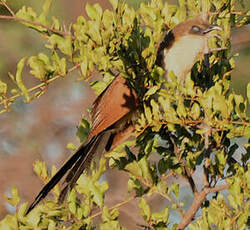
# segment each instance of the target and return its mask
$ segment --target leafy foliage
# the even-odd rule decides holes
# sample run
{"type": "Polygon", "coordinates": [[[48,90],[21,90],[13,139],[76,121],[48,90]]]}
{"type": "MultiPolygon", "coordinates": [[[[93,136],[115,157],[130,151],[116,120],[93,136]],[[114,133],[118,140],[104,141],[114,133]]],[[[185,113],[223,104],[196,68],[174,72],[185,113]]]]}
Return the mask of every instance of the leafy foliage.
{"type": "MultiPolygon", "coordinates": [[[[247,99],[230,91],[230,75],[234,67],[234,57],[230,53],[230,43],[229,39],[231,27],[238,27],[248,23],[249,12],[242,11],[242,16],[234,13],[237,1],[225,1],[189,0],[185,2],[180,0],[178,6],[153,0],[150,4],[142,3],[137,10],[115,0],[110,0],[113,10],[103,10],[99,4],[85,5],[89,20],[80,15],[66,33],[58,19],[49,20],[47,16],[52,0],[45,0],[40,15],[31,8],[24,6],[12,17],[42,34],[47,40],[46,46],[50,51],[51,55],[40,53],[36,56],[22,58],[18,63],[16,73],[8,75],[16,85],[12,89],[4,82],[0,80],[0,97],[1,113],[8,111],[14,100],[23,94],[27,103],[43,94],[49,83],[79,68],[81,72],[80,80],[87,80],[96,69],[103,76],[103,80],[90,83],[93,89],[99,94],[114,78],[115,72],[119,72],[129,80],[141,99],[142,112],[136,123],[136,141],[128,141],[108,154],[110,166],[126,171],[129,175],[128,190],[133,196],[121,204],[140,197],[139,206],[146,226],[156,229],[170,229],[183,228],[189,224],[200,206],[203,214],[190,225],[190,229],[207,229],[215,227],[219,229],[244,229],[248,225],[249,201],[249,143],[242,147],[232,141],[239,136],[250,140],[250,120],[246,113],[247,106],[250,100],[249,85],[247,87],[247,99]],[[204,12],[215,12],[211,20],[223,28],[220,40],[212,38],[209,45],[213,48],[218,47],[228,48],[208,55],[210,67],[205,66],[205,60],[198,61],[182,85],[174,74],[170,73],[168,82],[164,82],[164,71],[155,64],[157,48],[165,32],[187,18],[204,12]],[[191,206],[188,212],[194,214],[189,220],[178,192],[182,189],[177,183],[170,183],[165,179],[172,175],[182,175],[188,182],[194,194],[194,199],[201,197],[199,205],[195,207],[191,206]],[[156,194],[168,200],[169,204],[162,210],[153,213],[145,198],[156,194]],[[29,89],[24,82],[22,72],[27,67],[30,71],[30,76],[39,80],[40,84],[29,89]],[[200,193],[192,176],[202,165],[204,181],[200,193]],[[178,211],[182,219],[181,223],[173,223],[169,217],[173,210],[178,211]],[[151,157],[155,151],[160,157],[159,162],[152,162],[151,157]],[[207,193],[215,193],[214,197],[210,199],[206,198],[207,193]],[[220,190],[228,188],[228,195],[224,195],[220,190]],[[132,149],[135,145],[138,150],[137,156],[132,149]],[[218,183],[226,186],[217,187],[218,183]],[[245,149],[239,153],[239,148],[245,149]]],[[[20,200],[16,189],[12,189],[12,198],[7,199],[11,205],[18,207],[16,215],[7,215],[0,223],[0,229],[66,229],[69,221],[72,229],[94,229],[94,217],[101,215],[100,229],[123,229],[118,220],[119,214],[118,205],[110,210],[105,204],[105,195],[108,189],[108,182],[100,182],[100,177],[106,171],[105,160],[101,159],[97,168],[92,163],[90,176],[82,175],[76,187],[70,194],[66,204],[60,206],[54,201],[48,201],[39,206],[27,216],[24,215],[28,203],[19,205],[20,200]],[[91,213],[97,206],[101,212],[91,213]]],[[[34,170],[46,183],[50,177],[43,162],[36,162],[34,170]]],[[[88,133],[89,123],[83,119],[78,130],[78,135],[82,141],[88,133]]],[[[56,200],[60,189],[57,185],[53,192],[56,200]]]]}

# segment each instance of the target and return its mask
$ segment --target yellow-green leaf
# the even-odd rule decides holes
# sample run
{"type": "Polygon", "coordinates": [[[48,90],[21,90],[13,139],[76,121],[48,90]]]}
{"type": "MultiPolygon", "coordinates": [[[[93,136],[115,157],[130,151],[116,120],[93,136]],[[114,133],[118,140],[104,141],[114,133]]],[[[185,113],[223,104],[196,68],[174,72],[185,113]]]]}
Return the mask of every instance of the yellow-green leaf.
{"type": "Polygon", "coordinates": [[[116,10],[118,6],[118,1],[120,0],[109,0],[109,1],[111,4],[113,8],[113,10],[116,10]]]}
{"type": "Polygon", "coordinates": [[[17,84],[20,90],[21,90],[25,97],[27,102],[31,101],[30,100],[30,99],[27,87],[24,84],[22,78],[22,72],[27,59],[28,58],[22,58],[19,62],[17,66],[16,79],[17,84]]]}
{"type": "Polygon", "coordinates": [[[12,205],[13,206],[15,206],[19,204],[20,200],[20,196],[19,196],[17,188],[13,186],[11,190],[11,197],[9,198],[7,198],[8,203],[12,205]]]}
{"type": "Polygon", "coordinates": [[[3,82],[0,80],[0,94],[6,94],[7,90],[7,84],[3,82]]]}
{"type": "Polygon", "coordinates": [[[102,13],[102,9],[99,4],[94,4],[93,6],[88,3],[87,3],[85,8],[88,16],[89,16],[90,19],[95,20],[100,20],[101,18],[102,13]]]}
{"type": "Polygon", "coordinates": [[[247,92],[248,102],[250,105],[250,83],[248,83],[247,88],[247,92]]]}
{"type": "Polygon", "coordinates": [[[144,220],[149,221],[150,219],[151,213],[149,205],[147,203],[144,198],[141,198],[139,202],[139,204],[138,204],[141,209],[141,214],[144,219],[144,220]]]}
{"type": "Polygon", "coordinates": [[[198,103],[194,103],[191,109],[191,115],[194,120],[198,119],[200,116],[200,107],[198,103]]]}

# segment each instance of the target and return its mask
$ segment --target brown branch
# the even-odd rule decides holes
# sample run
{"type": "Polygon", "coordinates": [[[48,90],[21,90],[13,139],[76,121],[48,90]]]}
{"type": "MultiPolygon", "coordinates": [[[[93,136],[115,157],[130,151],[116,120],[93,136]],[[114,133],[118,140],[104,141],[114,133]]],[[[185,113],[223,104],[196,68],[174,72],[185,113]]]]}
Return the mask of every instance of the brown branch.
{"type": "Polygon", "coordinates": [[[223,185],[222,185],[212,188],[205,188],[200,192],[195,194],[194,199],[194,200],[191,206],[184,216],[184,217],[179,224],[177,229],[180,230],[184,229],[193,219],[193,218],[201,206],[201,204],[205,201],[206,197],[209,193],[213,193],[218,192],[223,190],[228,189],[229,185],[227,184],[223,185]]]}
{"type": "Polygon", "coordinates": [[[212,134],[212,128],[204,124],[202,124],[201,127],[203,126],[205,127],[202,127],[207,129],[207,131],[204,136],[205,152],[204,150],[205,160],[203,167],[204,172],[203,175],[204,183],[204,187],[209,187],[210,184],[209,179],[209,174],[210,158],[210,154],[212,150],[209,139],[212,134]]]}
{"type": "Polygon", "coordinates": [[[196,186],[192,177],[192,175],[187,165],[186,164],[186,163],[180,155],[180,152],[174,141],[174,139],[170,136],[171,141],[174,146],[174,152],[183,169],[185,173],[185,176],[188,181],[188,183],[189,183],[193,193],[195,194],[199,191],[198,190],[196,186]]]}
{"type": "MultiPolygon", "coordinates": [[[[60,75],[58,75],[48,80],[47,81],[37,85],[29,89],[28,88],[28,92],[31,92],[47,85],[47,84],[52,82],[61,77],[63,76],[60,75]]],[[[6,103],[14,101],[15,99],[23,95],[23,94],[24,93],[20,92],[9,98],[7,98],[4,100],[0,102],[0,107],[2,104],[6,104],[6,103]]],[[[77,64],[68,70],[67,73],[69,73],[73,71],[79,67],[80,65],[80,63],[77,64]]],[[[3,109],[0,113],[4,111],[5,112],[3,109]]]]}
{"type": "MultiPolygon", "coordinates": [[[[116,208],[118,208],[132,201],[133,199],[134,201],[137,197],[135,196],[133,196],[129,198],[128,199],[121,202],[113,206],[108,208],[108,210],[112,210],[116,208]]],[[[100,211],[96,213],[89,217],[88,219],[92,219],[96,217],[101,215],[102,213],[102,211],[100,211]]]]}
{"type": "Polygon", "coordinates": [[[229,188],[229,185],[227,184],[223,184],[225,185],[219,185],[215,187],[207,188],[203,189],[207,191],[207,194],[212,193],[218,192],[229,188]]]}
{"type": "Polygon", "coordinates": [[[15,14],[12,10],[7,4],[6,2],[0,2],[0,5],[3,5],[9,12],[12,16],[15,16],[15,14]]]}
{"type": "MultiPolygon", "coordinates": [[[[67,36],[72,34],[70,33],[59,30],[53,28],[46,25],[42,24],[41,23],[28,20],[21,18],[15,17],[17,16],[12,16],[0,15],[0,19],[15,21],[20,22],[27,23],[32,25],[41,27],[47,29],[47,30],[59,35],[63,36],[67,36]]],[[[73,35],[72,37],[73,41],[75,38],[73,35]]]]}

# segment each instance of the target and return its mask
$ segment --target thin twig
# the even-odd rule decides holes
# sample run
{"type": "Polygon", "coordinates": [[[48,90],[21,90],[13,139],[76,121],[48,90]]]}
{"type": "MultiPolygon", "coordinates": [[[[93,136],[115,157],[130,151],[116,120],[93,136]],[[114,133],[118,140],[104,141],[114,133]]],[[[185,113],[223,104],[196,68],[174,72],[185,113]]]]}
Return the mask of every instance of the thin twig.
{"type": "Polygon", "coordinates": [[[54,32],[52,33],[58,34],[62,36],[66,36],[71,35],[73,40],[76,38],[70,34],[72,33],[70,33],[59,30],[53,28],[46,25],[42,24],[41,23],[28,20],[21,18],[15,17],[17,16],[12,16],[0,15],[0,19],[16,21],[21,22],[27,23],[35,26],[39,26],[48,30],[49,31],[54,32]]]}
{"type": "MultiPolygon", "coordinates": [[[[137,197],[135,196],[133,196],[129,198],[128,199],[121,202],[113,206],[108,208],[108,210],[112,210],[116,208],[118,208],[136,199],[137,197]]],[[[89,217],[88,219],[92,219],[96,217],[101,215],[102,213],[102,211],[100,211],[96,213],[89,217]]]]}
{"type": "MultiPolygon", "coordinates": [[[[50,83],[63,76],[59,75],[58,75],[48,80],[47,81],[37,85],[29,89],[28,90],[29,93],[35,90],[45,86],[49,83],[50,83]]],[[[14,101],[17,98],[23,95],[23,93],[21,92],[19,93],[18,93],[11,97],[6,99],[7,100],[3,100],[0,104],[1,105],[9,101],[10,102],[14,101]]],[[[73,71],[79,67],[80,65],[80,63],[77,64],[68,70],[67,73],[69,73],[73,71]]]]}
{"type": "Polygon", "coordinates": [[[209,170],[208,170],[210,162],[209,163],[210,158],[209,157],[211,150],[210,146],[209,145],[209,138],[211,134],[211,129],[208,127],[207,126],[205,127],[209,129],[208,130],[205,134],[205,152],[204,150],[205,157],[205,161],[203,166],[204,172],[203,177],[204,183],[204,187],[208,187],[209,185],[209,170]]]}
{"type": "Polygon", "coordinates": [[[200,192],[195,194],[194,200],[191,206],[184,217],[179,224],[177,229],[180,230],[184,229],[192,220],[195,215],[199,209],[202,203],[205,201],[206,197],[209,193],[213,193],[218,192],[223,190],[228,189],[229,185],[227,184],[223,185],[222,185],[212,188],[205,188],[200,192]]]}
{"type": "Polygon", "coordinates": [[[12,16],[15,16],[15,14],[7,4],[6,2],[0,2],[0,5],[3,5],[9,12],[12,16]]]}
{"type": "Polygon", "coordinates": [[[193,193],[195,194],[199,191],[198,190],[195,184],[190,171],[188,167],[185,162],[180,155],[179,149],[176,145],[173,138],[170,136],[171,141],[174,146],[174,152],[182,167],[185,173],[185,176],[189,183],[193,193]]]}

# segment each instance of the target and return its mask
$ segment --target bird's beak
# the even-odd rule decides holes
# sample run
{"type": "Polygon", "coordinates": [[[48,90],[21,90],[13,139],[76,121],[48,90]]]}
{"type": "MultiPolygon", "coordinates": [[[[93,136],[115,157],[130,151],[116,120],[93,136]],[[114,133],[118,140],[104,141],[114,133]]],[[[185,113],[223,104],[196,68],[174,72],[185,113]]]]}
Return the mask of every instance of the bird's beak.
{"type": "Polygon", "coordinates": [[[209,38],[210,37],[215,37],[221,40],[221,37],[217,34],[209,34],[211,31],[216,30],[222,31],[222,28],[216,25],[209,25],[209,27],[207,29],[203,30],[203,34],[207,37],[209,38]]]}
{"type": "Polygon", "coordinates": [[[214,30],[217,30],[222,31],[222,28],[216,25],[210,25],[208,28],[203,31],[203,34],[206,34],[214,30]]]}

